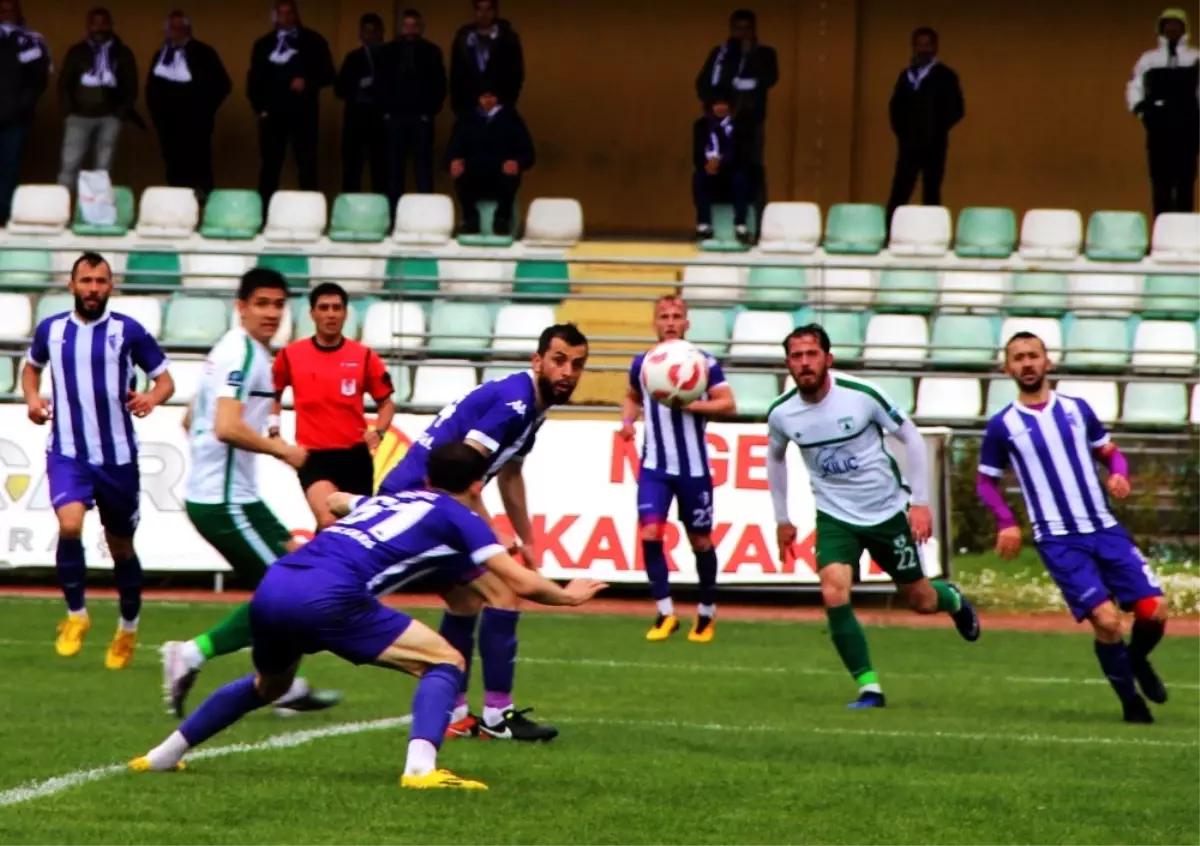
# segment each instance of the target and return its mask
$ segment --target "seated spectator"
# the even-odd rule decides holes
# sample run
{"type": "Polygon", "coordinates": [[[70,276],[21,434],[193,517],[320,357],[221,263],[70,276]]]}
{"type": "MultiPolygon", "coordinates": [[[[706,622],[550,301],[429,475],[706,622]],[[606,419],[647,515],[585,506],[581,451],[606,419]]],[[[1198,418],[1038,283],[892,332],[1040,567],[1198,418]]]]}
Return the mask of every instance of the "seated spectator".
{"type": "Polygon", "coordinates": [[[731,112],[728,99],[721,95],[712,95],[709,100],[705,115],[695,122],[693,132],[693,196],[697,217],[696,235],[699,240],[713,237],[712,206],[714,201],[733,202],[735,231],[739,241],[747,244],[750,240],[747,218],[752,189],[750,172],[747,161],[746,134],[738,120],[731,112]]]}
{"type": "Polygon", "coordinates": [[[461,234],[479,234],[480,220],[476,203],[481,200],[493,200],[498,203],[492,229],[496,233],[511,232],[513,206],[523,173],[534,165],[535,158],[533,144],[525,122],[514,109],[500,104],[493,85],[483,85],[476,109],[460,118],[455,125],[446,150],[449,173],[454,180],[462,216],[461,234]]]}

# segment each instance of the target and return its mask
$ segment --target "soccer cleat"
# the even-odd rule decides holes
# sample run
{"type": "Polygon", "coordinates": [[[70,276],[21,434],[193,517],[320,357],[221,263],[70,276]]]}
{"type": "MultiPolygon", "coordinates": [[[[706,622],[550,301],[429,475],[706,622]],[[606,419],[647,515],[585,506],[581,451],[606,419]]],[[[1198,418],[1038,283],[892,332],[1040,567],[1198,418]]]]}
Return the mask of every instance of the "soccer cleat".
{"type": "Polygon", "coordinates": [[[863,691],[856,700],[848,704],[847,708],[858,710],[858,709],[881,708],[886,707],[886,699],[883,692],[863,691]]]}
{"type": "Polygon", "coordinates": [[[156,769],[152,764],[148,756],[141,756],[132,760],[127,764],[128,768],[136,772],[163,772],[182,771],[186,769],[186,765],[184,761],[179,761],[169,768],[163,769],[156,769]]]}
{"type": "Polygon", "coordinates": [[[524,741],[549,741],[558,736],[557,728],[537,724],[523,715],[534,709],[528,708],[519,711],[510,708],[504,711],[502,719],[498,724],[490,726],[483,721],[478,721],[479,736],[483,739],[494,739],[524,741]]]}
{"type": "Polygon", "coordinates": [[[105,668],[116,670],[126,668],[132,660],[137,641],[137,631],[128,631],[118,628],[107,650],[105,657],[105,668]]]}
{"type": "Polygon", "coordinates": [[[646,635],[646,640],[651,641],[663,641],[667,639],[676,631],[680,628],[680,623],[678,617],[673,614],[669,615],[658,614],[655,623],[646,635]]]}
{"type": "Polygon", "coordinates": [[[704,615],[698,615],[694,621],[688,636],[689,642],[706,643],[711,642],[715,636],[715,618],[704,615]]]}
{"type": "Polygon", "coordinates": [[[90,629],[90,620],[87,616],[69,617],[58,625],[55,646],[57,654],[63,657],[71,657],[77,654],[81,650],[84,637],[90,629]]]}
{"type": "Polygon", "coordinates": [[[160,650],[163,675],[163,697],[167,713],[181,720],[185,715],[185,701],[199,674],[199,670],[191,668],[183,657],[184,642],[171,641],[165,643],[160,650]]]}
{"type": "Polygon", "coordinates": [[[448,726],[444,738],[476,737],[479,733],[480,720],[474,715],[469,714],[461,720],[451,722],[448,726]]]}
{"type": "Polygon", "coordinates": [[[324,710],[335,706],[342,701],[342,695],[340,691],[332,690],[319,690],[311,689],[304,694],[286,702],[276,704],[274,709],[277,716],[284,717],[289,717],[300,713],[324,710]]]}
{"type": "Polygon", "coordinates": [[[1135,696],[1134,698],[1123,701],[1123,718],[1125,722],[1130,723],[1151,724],[1155,721],[1144,699],[1140,696],[1135,696]]]}
{"type": "Polygon", "coordinates": [[[1145,697],[1156,704],[1165,704],[1168,698],[1166,686],[1146,658],[1135,658],[1131,656],[1134,676],[1145,697]]]}
{"type": "Polygon", "coordinates": [[[979,639],[981,631],[980,620],[973,606],[957,585],[948,584],[958,595],[960,600],[960,608],[951,615],[953,620],[960,635],[969,642],[973,642],[979,639]]]}
{"type": "Polygon", "coordinates": [[[401,788],[420,789],[458,789],[482,791],[488,790],[487,785],[480,781],[460,777],[445,769],[437,769],[420,776],[405,774],[401,776],[400,783],[401,788]]]}

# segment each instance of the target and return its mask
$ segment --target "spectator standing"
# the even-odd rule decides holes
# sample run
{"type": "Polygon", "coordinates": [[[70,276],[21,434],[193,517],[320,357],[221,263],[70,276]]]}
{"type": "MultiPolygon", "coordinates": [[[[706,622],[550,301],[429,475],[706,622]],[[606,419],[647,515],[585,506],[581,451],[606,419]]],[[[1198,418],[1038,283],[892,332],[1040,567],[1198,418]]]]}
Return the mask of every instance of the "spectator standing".
{"type": "Polygon", "coordinates": [[[167,185],[193,189],[202,205],[213,190],[212,141],[216,113],[232,89],[231,80],[216,50],[210,46],[193,38],[191,22],[183,11],[174,11],[168,16],[164,27],[165,41],[152,57],[146,85],[146,103],[157,132],[165,166],[167,185]]]}
{"type": "Polygon", "coordinates": [[[49,49],[41,35],[26,28],[18,0],[0,0],[0,226],[6,225],[10,216],[12,196],[19,182],[20,167],[36,105],[46,87],[50,68],[49,49]]]}
{"type": "Polygon", "coordinates": [[[371,191],[378,194],[388,194],[387,137],[380,100],[378,68],[384,36],[384,23],[378,14],[369,13],[362,16],[359,27],[360,46],[346,55],[334,85],[335,93],[345,103],[342,138],[342,192],[358,193],[361,189],[365,151],[369,162],[371,191]]]}
{"type": "Polygon", "coordinates": [[[748,133],[742,128],[741,118],[732,114],[728,98],[715,94],[710,99],[705,115],[697,120],[693,127],[693,157],[694,169],[692,187],[697,219],[696,233],[699,240],[713,237],[712,208],[714,200],[727,198],[733,203],[735,230],[738,240],[745,244],[751,242],[747,224],[748,209],[752,195],[750,167],[747,162],[748,133]]]}
{"type": "Polygon", "coordinates": [[[485,80],[501,106],[515,107],[524,83],[524,59],[520,38],[509,21],[498,17],[498,0],[473,0],[474,22],[462,26],[455,35],[451,52],[450,85],[451,107],[456,117],[461,118],[475,112],[485,80]]]}
{"type": "Polygon", "coordinates": [[[259,192],[262,197],[265,210],[278,187],[285,154],[289,142],[297,163],[300,190],[318,191],[317,146],[318,142],[320,90],[334,83],[335,73],[329,45],[324,37],[302,25],[296,0],[277,0],[274,7],[274,31],[257,40],[253,46],[247,83],[247,95],[258,119],[260,158],[259,192]]]}
{"type": "Polygon", "coordinates": [[[888,227],[896,207],[908,203],[919,174],[922,182],[922,201],[924,205],[941,205],[941,185],[944,177],[950,130],[964,117],[964,101],[957,74],[938,60],[938,35],[934,29],[923,27],[914,31],[912,37],[913,56],[910,65],[899,74],[889,105],[890,124],[897,139],[898,151],[887,212],[888,227]]]}
{"type": "Polygon", "coordinates": [[[1188,15],[1183,9],[1174,8],[1163,11],[1158,20],[1158,47],[1144,53],[1135,65],[1127,90],[1128,109],[1141,118],[1145,127],[1154,216],[1167,212],[1191,212],[1194,206],[1197,159],[1200,147],[1200,53],[1188,44],[1188,15]]]}
{"type": "Polygon", "coordinates": [[[133,110],[138,92],[138,74],[134,54],[114,33],[112,16],[107,9],[98,7],[87,13],[88,37],[70,48],[65,58],[59,80],[60,98],[66,117],[58,182],[74,192],[84,158],[91,150],[94,170],[109,171],[114,158],[123,120],[128,117],[136,124],[145,126],[133,110]]]}
{"type": "Polygon", "coordinates": [[[390,170],[390,198],[393,209],[405,190],[408,157],[412,158],[416,190],[421,193],[433,193],[433,163],[434,119],[441,112],[446,96],[446,69],[441,48],[424,38],[424,24],[421,14],[416,9],[406,9],[402,14],[398,37],[387,45],[382,52],[377,84],[387,120],[390,170]]]}
{"type": "Polygon", "coordinates": [[[500,104],[496,86],[483,82],[475,111],[462,117],[457,121],[447,147],[446,156],[449,172],[454,181],[462,218],[460,234],[479,234],[480,218],[476,203],[481,200],[494,200],[497,204],[492,230],[497,234],[510,232],[512,227],[512,211],[522,174],[534,165],[535,157],[533,143],[526,125],[514,108],[500,104]]]}

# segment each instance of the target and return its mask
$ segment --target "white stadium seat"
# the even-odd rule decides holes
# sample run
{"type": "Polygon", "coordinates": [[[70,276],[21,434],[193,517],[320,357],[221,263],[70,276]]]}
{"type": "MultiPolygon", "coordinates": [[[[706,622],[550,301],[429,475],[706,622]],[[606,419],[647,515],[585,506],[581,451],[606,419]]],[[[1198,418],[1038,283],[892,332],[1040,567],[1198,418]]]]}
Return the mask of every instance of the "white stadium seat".
{"type": "Polygon", "coordinates": [[[33,330],[33,307],[28,295],[16,293],[0,293],[0,341],[22,341],[30,338],[33,330]]]}
{"type": "Polygon", "coordinates": [[[450,241],[454,227],[454,206],[450,196],[438,194],[404,194],[398,202],[392,239],[397,243],[418,245],[443,245],[450,241]]]}
{"type": "Polygon", "coordinates": [[[63,233],[69,224],[71,216],[71,194],[65,186],[32,184],[18,186],[12,198],[11,214],[7,229],[10,234],[55,235],[63,233]]]}
{"type": "Polygon", "coordinates": [[[175,384],[175,392],[170,400],[171,404],[189,404],[195,396],[204,374],[206,365],[203,360],[191,359],[184,360],[172,360],[169,371],[175,384]]]}
{"type": "Polygon", "coordinates": [[[314,287],[325,282],[335,282],[351,293],[376,291],[381,288],[383,278],[386,272],[386,258],[358,256],[325,256],[311,258],[312,272],[311,285],[314,287]]]}
{"type": "MultiPolygon", "coordinates": [[[[181,260],[185,287],[194,288],[218,288],[232,291],[237,288],[241,277],[249,267],[252,256],[209,253],[185,253],[181,260]]],[[[243,246],[247,242],[229,242],[243,246]]]]}
{"type": "Polygon", "coordinates": [[[689,302],[696,301],[737,301],[741,299],[747,280],[748,273],[747,269],[731,266],[709,265],[705,266],[686,266],[683,271],[681,296],[689,302]]]}
{"type": "MultiPolygon", "coordinates": [[[[285,305],[280,323],[275,334],[271,340],[269,347],[276,348],[284,346],[292,340],[293,330],[293,321],[291,308],[285,305]]],[[[241,325],[241,318],[235,306],[231,311],[229,328],[233,329],[241,325]]]]}
{"type": "Polygon", "coordinates": [[[442,407],[456,401],[476,386],[476,370],[468,361],[447,361],[436,364],[421,364],[416,367],[411,402],[416,405],[442,407]]]}
{"type": "Polygon", "coordinates": [[[420,305],[414,302],[391,302],[373,302],[368,308],[363,322],[361,339],[363,344],[376,350],[413,350],[422,348],[427,344],[424,336],[426,329],[425,317],[420,305]]]}
{"type": "Polygon", "coordinates": [[[144,189],[138,208],[138,218],[135,231],[138,237],[169,239],[183,239],[192,236],[198,226],[200,211],[195,193],[191,189],[156,186],[144,189]]]}
{"type": "Polygon", "coordinates": [[[529,246],[566,248],[575,246],[581,240],[583,233],[583,211],[579,201],[571,198],[537,198],[531,203],[526,214],[523,243],[529,246]]]}
{"type": "Polygon", "coordinates": [[[973,419],[979,417],[982,404],[982,395],[980,381],[974,378],[928,377],[920,380],[918,387],[915,415],[926,419],[973,419]]]}
{"type": "Polygon", "coordinates": [[[905,205],[897,208],[892,217],[888,250],[894,255],[932,257],[943,256],[948,252],[951,241],[952,225],[949,210],[941,206],[927,206],[905,205]]]}
{"type": "Polygon", "coordinates": [[[1006,376],[1001,377],[995,377],[987,380],[987,398],[985,410],[985,416],[992,417],[1010,403],[1016,400],[1018,393],[1018,389],[1014,381],[1006,376]]]}
{"type": "Polygon", "coordinates": [[[1067,396],[1083,399],[1090,406],[1101,421],[1107,423],[1116,421],[1118,414],[1118,388],[1116,382],[1091,380],[1061,380],[1053,387],[1056,392],[1067,396]]]}
{"type": "Polygon", "coordinates": [[[1023,258],[1049,260],[1073,260],[1079,256],[1083,235],[1082,218],[1078,211],[1066,209],[1032,209],[1025,213],[1021,227],[1019,253],[1023,258]]]}
{"type": "Polygon", "coordinates": [[[142,325],[151,336],[157,339],[161,336],[162,324],[162,303],[159,298],[152,296],[129,296],[117,295],[110,299],[110,311],[132,318],[142,325]]]}
{"type": "Polygon", "coordinates": [[[824,306],[868,306],[873,303],[878,286],[877,273],[870,269],[831,267],[820,272],[821,285],[819,293],[819,305],[824,306]]]}
{"type": "Polygon", "coordinates": [[[531,354],[536,351],[538,339],[544,329],[555,323],[555,314],[553,306],[531,305],[506,305],[501,308],[496,317],[492,349],[498,351],[512,351],[531,354]]]}
{"type": "Polygon", "coordinates": [[[511,293],[516,263],[511,261],[454,259],[456,260],[439,260],[439,270],[441,277],[440,292],[444,294],[459,294],[503,297],[511,293]]]}
{"type": "Polygon", "coordinates": [[[1140,306],[1143,276],[1127,274],[1071,274],[1068,278],[1069,304],[1072,311],[1085,314],[1113,316],[1130,314],[1140,306]]]}
{"type": "Polygon", "coordinates": [[[1002,364],[1004,357],[1004,346],[1013,335],[1019,332],[1030,332],[1041,338],[1046,347],[1047,354],[1051,361],[1058,361],[1062,359],[1063,343],[1062,325],[1058,319],[1046,317],[1013,316],[1005,319],[1002,325],[998,339],[999,352],[998,359],[1002,364]]]}
{"type": "Polygon", "coordinates": [[[1010,274],[1006,272],[955,271],[939,273],[939,299],[942,307],[956,309],[999,310],[1010,287],[1010,274]]]}
{"type": "Polygon", "coordinates": [[[761,358],[782,360],[783,356],[781,342],[795,326],[792,312],[781,312],[748,310],[739,313],[735,319],[729,349],[729,356],[736,358],[761,358]]]}
{"type": "Polygon", "coordinates": [[[1197,363],[1197,337],[1195,324],[1190,321],[1143,320],[1136,328],[1131,362],[1134,367],[1193,371],[1197,363]]]}
{"type": "Polygon", "coordinates": [[[1200,213],[1161,213],[1154,221],[1150,255],[1153,261],[1164,263],[1200,263],[1200,213]]]}
{"type": "Polygon", "coordinates": [[[1126,385],[1122,407],[1122,420],[1127,423],[1163,426],[1179,426],[1184,423],[1187,416],[1188,395],[1186,385],[1156,382],[1132,382],[1126,385]]]}
{"type": "Polygon", "coordinates": [[[282,190],[274,193],[271,197],[263,236],[265,241],[280,243],[310,243],[318,241],[324,233],[328,222],[328,204],[323,193],[315,191],[296,191],[282,190]]]}
{"type": "Polygon", "coordinates": [[[821,209],[817,204],[809,202],[771,202],[766,205],[763,215],[758,247],[760,251],[768,253],[813,253],[820,244],[822,229],[821,209]]]}
{"type": "Polygon", "coordinates": [[[872,316],[867,325],[864,343],[863,358],[869,362],[893,362],[910,361],[917,364],[925,360],[928,354],[929,330],[925,319],[919,315],[878,314],[872,316]]]}
{"type": "Polygon", "coordinates": [[[1190,422],[1194,424],[1200,424],[1200,385],[1193,386],[1191,397],[1191,408],[1189,418],[1190,422]]]}

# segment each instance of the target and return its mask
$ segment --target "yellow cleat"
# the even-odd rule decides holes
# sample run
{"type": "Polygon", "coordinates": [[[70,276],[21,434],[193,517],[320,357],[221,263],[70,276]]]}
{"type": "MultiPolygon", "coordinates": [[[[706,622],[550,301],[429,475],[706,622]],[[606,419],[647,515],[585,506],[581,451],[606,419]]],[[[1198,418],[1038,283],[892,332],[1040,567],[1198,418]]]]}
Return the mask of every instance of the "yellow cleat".
{"type": "Polygon", "coordinates": [[[646,634],[646,640],[654,642],[666,640],[676,631],[680,628],[680,623],[678,617],[674,615],[664,615],[660,614],[652,627],[646,634]]]}
{"type": "Polygon", "coordinates": [[[136,645],[137,637],[136,631],[126,631],[119,628],[111,641],[105,656],[105,666],[109,669],[124,669],[131,662],[136,645]]]}
{"type": "Polygon", "coordinates": [[[71,657],[75,655],[81,650],[84,637],[90,628],[90,620],[87,616],[69,617],[58,625],[55,647],[57,654],[63,657],[71,657]]]}
{"type": "Polygon", "coordinates": [[[688,637],[689,642],[704,643],[711,642],[715,636],[715,617],[698,616],[694,621],[688,637]]]}
{"type": "Polygon", "coordinates": [[[400,780],[401,788],[422,789],[456,789],[484,791],[488,790],[487,785],[480,781],[462,778],[445,769],[436,769],[424,775],[418,776],[403,774],[400,780]]]}
{"type": "MultiPolygon", "coordinates": [[[[147,756],[141,756],[130,761],[127,766],[131,770],[135,772],[154,772],[159,770],[155,770],[150,760],[147,756]]],[[[186,769],[186,764],[182,761],[178,761],[173,767],[168,770],[160,770],[166,772],[177,771],[182,771],[186,769]]]]}

